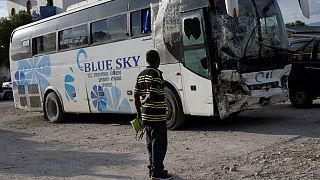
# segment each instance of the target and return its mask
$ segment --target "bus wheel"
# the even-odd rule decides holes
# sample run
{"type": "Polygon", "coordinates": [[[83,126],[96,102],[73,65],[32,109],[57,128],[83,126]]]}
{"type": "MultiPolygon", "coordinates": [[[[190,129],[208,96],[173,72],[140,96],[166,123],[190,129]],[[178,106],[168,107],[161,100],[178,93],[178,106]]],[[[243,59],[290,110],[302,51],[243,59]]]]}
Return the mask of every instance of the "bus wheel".
{"type": "Polygon", "coordinates": [[[63,112],[61,103],[56,93],[52,92],[48,94],[45,100],[45,113],[44,111],[45,116],[50,122],[54,123],[58,123],[63,121],[65,116],[64,112],[63,112]]]}
{"type": "Polygon", "coordinates": [[[180,99],[176,92],[171,89],[172,88],[166,87],[165,88],[165,96],[167,107],[166,106],[167,112],[167,128],[173,130],[179,129],[183,124],[185,119],[180,99]]]}

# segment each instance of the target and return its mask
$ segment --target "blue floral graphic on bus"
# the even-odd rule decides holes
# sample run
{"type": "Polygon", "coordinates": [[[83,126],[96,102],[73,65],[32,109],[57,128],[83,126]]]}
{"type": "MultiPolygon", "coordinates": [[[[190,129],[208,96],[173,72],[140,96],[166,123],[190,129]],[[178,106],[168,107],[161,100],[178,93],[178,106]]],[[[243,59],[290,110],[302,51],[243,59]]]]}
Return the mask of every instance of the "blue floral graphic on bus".
{"type": "Polygon", "coordinates": [[[14,90],[17,90],[19,85],[24,85],[25,81],[25,74],[21,71],[17,71],[14,76],[15,77],[15,81],[13,82],[12,87],[14,90]]]}
{"type": "Polygon", "coordinates": [[[99,86],[94,85],[92,90],[91,93],[92,102],[94,107],[98,109],[99,112],[125,112],[130,113],[132,110],[129,102],[127,98],[125,98],[121,99],[122,93],[120,89],[116,87],[107,88],[103,88],[99,86]],[[99,96],[99,95],[103,95],[104,96],[99,96]]]}
{"type": "Polygon", "coordinates": [[[102,112],[106,111],[106,102],[107,100],[105,96],[100,96],[103,92],[103,88],[100,86],[98,86],[94,85],[92,90],[91,93],[92,102],[95,108],[97,108],[99,112],[102,112]]]}
{"type": "Polygon", "coordinates": [[[15,74],[15,82],[14,80],[13,85],[16,89],[18,85],[39,84],[40,88],[43,90],[50,85],[50,84],[46,78],[48,76],[51,74],[51,68],[50,57],[48,56],[43,56],[41,57],[37,57],[29,59],[22,60],[18,62],[18,70],[15,74]]]}
{"type": "MultiPolygon", "coordinates": [[[[66,74],[64,78],[64,84],[66,97],[70,102],[70,100],[74,100],[75,98],[76,91],[75,86],[73,86],[74,81],[75,83],[75,78],[71,75],[70,74],[66,74]]],[[[73,73],[73,69],[70,67],[71,72],[73,73]]]]}

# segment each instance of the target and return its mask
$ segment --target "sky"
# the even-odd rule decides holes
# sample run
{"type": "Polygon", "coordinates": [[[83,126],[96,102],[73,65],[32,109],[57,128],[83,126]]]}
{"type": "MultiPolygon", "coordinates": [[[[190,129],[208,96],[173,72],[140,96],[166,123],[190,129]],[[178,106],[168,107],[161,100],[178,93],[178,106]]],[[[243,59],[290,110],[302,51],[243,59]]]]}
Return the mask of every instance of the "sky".
{"type": "MultiPolygon", "coordinates": [[[[292,22],[299,20],[306,23],[307,24],[315,22],[320,22],[320,0],[309,0],[310,9],[311,13],[311,17],[310,19],[304,18],[299,7],[298,0],[277,0],[281,9],[282,13],[285,23],[292,22]]],[[[3,17],[8,16],[7,7],[7,0],[0,0],[0,17],[3,17]]]]}
{"type": "Polygon", "coordinates": [[[0,17],[4,17],[8,16],[7,9],[7,0],[0,0],[0,17]]]}
{"type": "Polygon", "coordinates": [[[279,4],[285,23],[292,22],[299,20],[306,23],[307,24],[316,22],[320,22],[320,0],[309,0],[310,11],[311,15],[310,19],[304,17],[302,14],[301,9],[300,11],[298,0],[277,0],[279,4]]]}

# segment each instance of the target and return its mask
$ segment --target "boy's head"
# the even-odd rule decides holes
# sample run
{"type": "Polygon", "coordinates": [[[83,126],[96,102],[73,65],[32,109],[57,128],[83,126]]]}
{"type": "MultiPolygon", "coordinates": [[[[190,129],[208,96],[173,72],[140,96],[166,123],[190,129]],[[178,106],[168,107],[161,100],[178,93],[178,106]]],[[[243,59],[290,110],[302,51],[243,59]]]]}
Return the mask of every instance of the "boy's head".
{"type": "Polygon", "coordinates": [[[160,64],[160,57],[157,51],[153,50],[149,50],[146,54],[146,60],[150,67],[154,68],[158,68],[160,64]]]}

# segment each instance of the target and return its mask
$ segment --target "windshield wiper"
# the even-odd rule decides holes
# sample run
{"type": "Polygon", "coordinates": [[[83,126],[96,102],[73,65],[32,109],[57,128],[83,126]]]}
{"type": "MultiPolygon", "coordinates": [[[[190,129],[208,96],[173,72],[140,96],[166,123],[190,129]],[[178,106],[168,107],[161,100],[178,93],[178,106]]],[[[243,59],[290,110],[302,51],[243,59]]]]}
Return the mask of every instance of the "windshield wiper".
{"type": "Polygon", "coordinates": [[[258,26],[258,23],[257,23],[251,32],[251,33],[246,43],[243,55],[240,59],[239,57],[239,60],[242,60],[246,58],[248,56],[246,54],[249,42],[251,41],[251,37],[252,38],[255,31],[258,26]]]}

